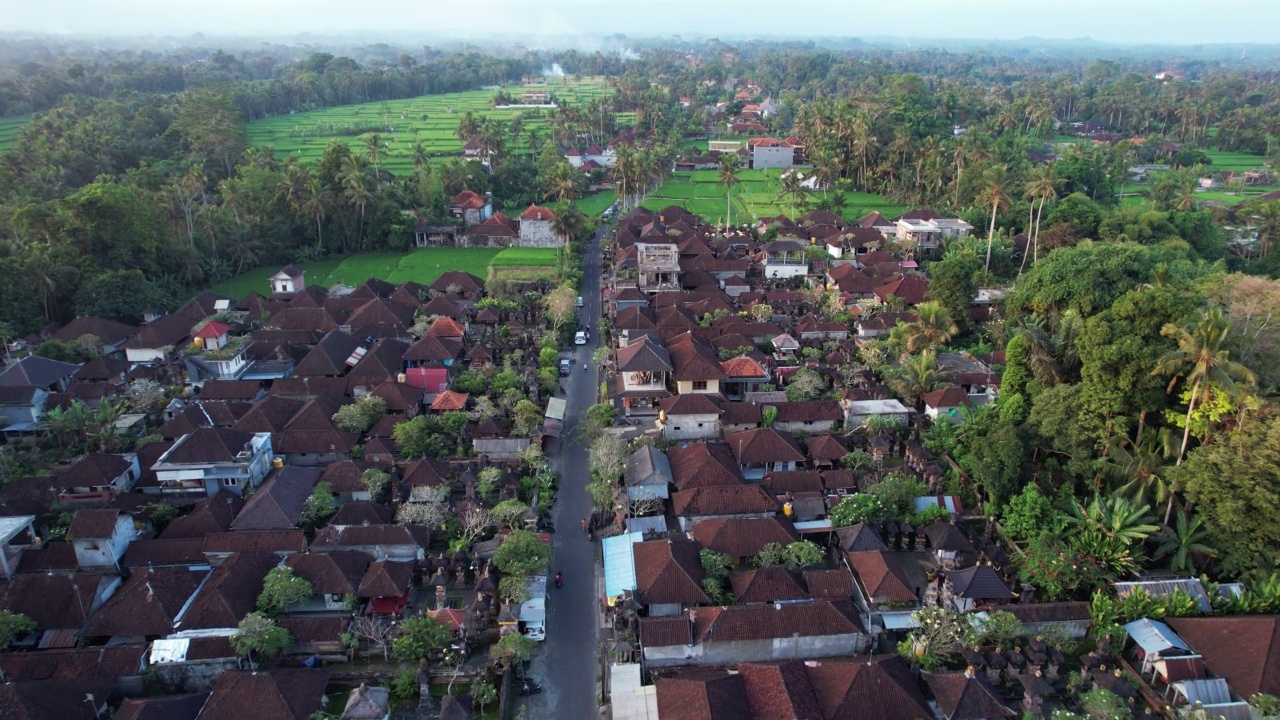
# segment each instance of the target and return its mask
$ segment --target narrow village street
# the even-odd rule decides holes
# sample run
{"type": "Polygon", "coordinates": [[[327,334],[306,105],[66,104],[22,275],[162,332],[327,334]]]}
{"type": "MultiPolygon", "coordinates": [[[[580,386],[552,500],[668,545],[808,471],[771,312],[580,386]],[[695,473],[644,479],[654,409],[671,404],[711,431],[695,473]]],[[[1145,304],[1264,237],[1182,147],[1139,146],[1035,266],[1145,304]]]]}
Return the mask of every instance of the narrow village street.
{"type": "MultiPolygon", "coordinates": [[[[560,590],[549,585],[547,636],[531,664],[530,674],[545,687],[544,693],[527,698],[525,717],[531,720],[571,719],[582,720],[598,717],[598,678],[600,671],[598,632],[600,621],[597,585],[597,543],[587,541],[580,524],[592,511],[591,499],[585,489],[590,477],[587,448],[577,435],[577,423],[587,408],[596,401],[600,374],[591,359],[601,331],[593,327],[590,343],[574,347],[572,374],[564,379],[568,399],[563,437],[550,451],[550,460],[561,476],[558,499],[552,515],[557,531],[553,538],[552,574],[562,570],[566,581],[560,590]]],[[[604,228],[599,229],[583,260],[584,276],[582,295],[585,305],[579,312],[583,321],[594,325],[601,316],[600,240],[604,228]]]]}

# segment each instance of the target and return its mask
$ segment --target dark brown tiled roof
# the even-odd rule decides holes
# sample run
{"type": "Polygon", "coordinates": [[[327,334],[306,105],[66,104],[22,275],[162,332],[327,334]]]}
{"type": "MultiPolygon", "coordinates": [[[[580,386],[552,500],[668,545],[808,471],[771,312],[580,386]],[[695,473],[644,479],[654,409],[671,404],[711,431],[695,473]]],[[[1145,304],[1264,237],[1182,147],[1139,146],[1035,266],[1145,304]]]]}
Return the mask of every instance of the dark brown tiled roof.
{"type": "Polygon", "coordinates": [[[810,570],[803,573],[809,594],[815,599],[824,600],[847,600],[851,598],[853,579],[849,572],[843,569],[831,569],[829,570],[810,570]]]}
{"type": "Polygon", "coordinates": [[[806,443],[810,459],[819,460],[839,461],[849,452],[843,440],[829,434],[825,434],[809,438],[806,443]]]}
{"type": "Polygon", "coordinates": [[[370,394],[384,399],[388,412],[408,413],[415,412],[421,408],[425,394],[424,389],[413,386],[407,383],[401,383],[393,380],[389,380],[374,388],[370,394]]]}
{"type": "Polygon", "coordinates": [[[943,520],[939,519],[923,529],[930,542],[930,547],[935,550],[958,552],[966,552],[973,549],[971,544],[962,532],[955,525],[943,520]]]}
{"type": "Polygon", "coordinates": [[[701,565],[698,546],[694,542],[682,539],[673,539],[636,543],[632,546],[636,576],[638,600],[644,604],[695,604],[711,602],[701,586],[705,574],[701,565]]]}
{"type": "Polygon", "coordinates": [[[713,400],[711,395],[699,393],[692,394],[682,394],[660,400],[659,404],[668,416],[695,415],[719,415],[723,412],[718,404],[713,400]]]}
{"type": "Polygon", "coordinates": [[[318,481],[329,483],[332,490],[337,493],[345,493],[366,491],[361,479],[364,472],[375,467],[382,470],[388,469],[372,463],[360,462],[349,459],[342,459],[325,467],[318,481]]]}
{"type": "Polygon", "coordinates": [[[840,469],[835,470],[823,471],[821,475],[823,483],[825,489],[829,490],[846,489],[856,489],[858,485],[857,479],[851,471],[840,469]]]}
{"type": "Polygon", "coordinates": [[[934,717],[932,712],[922,695],[908,665],[897,655],[880,655],[864,660],[847,661],[834,659],[824,659],[806,663],[810,681],[821,704],[825,718],[846,718],[886,720],[917,720],[934,717]]]}
{"type": "Polygon", "coordinates": [[[673,367],[668,350],[658,341],[651,337],[647,336],[642,339],[617,350],[619,372],[653,372],[658,373],[671,372],[673,367]]]}
{"type": "Polygon", "coordinates": [[[410,587],[413,573],[413,564],[409,562],[399,562],[380,560],[369,565],[357,591],[358,596],[368,598],[397,597],[401,595],[410,587]]]}
{"type": "Polygon", "coordinates": [[[121,560],[121,566],[129,568],[206,564],[208,560],[204,553],[205,538],[201,536],[188,538],[170,539],[140,539],[132,541],[121,560]]]}
{"type": "Polygon", "coordinates": [[[748,720],[752,717],[748,704],[742,676],[738,674],[729,674],[726,670],[700,669],[681,671],[677,676],[659,678],[656,683],[656,694],[658,714],[663,720],[748,720]]]}
{"type": "Polygon", "coordinates": [[[138,331],[137,327],[107,319],[92,317],[77,317],[52,334],[52,338],[65,342],[73,342],[85,335],[91,335],[108,345],[117,344],[138,331]]]}
{"type": "Polygon", "coordinates": [[[188,435],[173,448],[165,459],[166,462],[181,464],[187,463],[196,464],[212,462],[234,462],[238,453],[254,438],[252,434],[225,428],[200,428],[188,435]]]}
{"type": "Polygon", "coordinates": [[[262,591],[264,578],[268,571],[279,563],[279,558],[273,553],[237,553],[232,555],[216,568],[204,587],[192,602],[180,621],[180,627],[185,630],[211,628],[235,628],[242,618],[255,609],[257,598],[262,591]]]}
{"type": "Polygon", "coordinates": [[[450,286],[457,285],[465,292],[479,292],[484,290],[485,286],[484,280],[472,274],[463,271],[451,270],[444,273],[427,287],[438,292],[446,292],[450,286]]]}
{"type": "Polygon", "coordinates": [[[342,504],[335,513],[328,520],[329,524],[338,525],[375,525],[390,524],[394,518],[391,508],[383,504],[370,501],[349,501],[342,504]]]}
{"type": "Polygon", "coordinates": [[[778,506],[777,499],[759,485],[735,485],[727,485],[697,488],[677,492],[672,495],[673,512],[680,517],[724,515],[746,515],[777,512],[778,506]]]}
{"type": "Polygon", "coordinates": [[[780,664],[740,664],[737,669],[743,678],[744,686],[753,718],[823,718],[821,710],[804,663],[794,661],[780,664]]]}
{"type": "Polygon", "coordinates": [[[1256,693],[1280,694],[1280,615],[1260,616],[1209,617],[1201,618],[1170,618],[1166,621],[1175,632],[1203,657],[1205,663],[1215,675],[1226,679],[1229,686],[1237,695],[1247,698],[1256,693]]]}
{"type": "Polygon", "coordinates": [[[840,549],[846,552],[879,551],[888,549],[876,528],[859,523],[854,525],[837,529],[836,533],[840,549]]]}
{"type": "Polygon", "coordinates": [[[327,333],[321,340],[297,365],[293,374],[298,377],[317,376],[343,376],[348,369],[344,362],[361,343],[348,334],[334,330],[327,333]]]}
{"type": "Polygon", "coordinates": [[[22,573],[13,575],[4,593],[3,608],[26,616],[35,621],[39,630],[77,630],[83,626],[93,608],[94,600],[100,586],[110,581],[106,576],[95,573],[77,573],[72,574],[58,573],[22,573]]]}
{"type": "Polygon", "coordinates": [[[350,618],[345,616],[311,615],[286,615],[280,617],[276,623],[281,627],[288,630],[295,644],[316,643],[338,643],[350,624],[350,618]]]}
{"type": "Polygon", "coordinates": [[[262,388],[261,384],[255,380],[243,380],[237,381],[222,380],[206,382],[200,390],[200,398],[210,400],[233,400],[252,401],[256,399],[262,388]]]}
{"type": "Polygon", "coordinates": [[[898,602],[913,602],[917,600],[917,596],[896,556],[885,550],[871,550],[846,553],[849,564],[858,577],[873,603],[898,602]]]}
{"type": "Polygon", "coordinates": [[[674,367],[673,376],[677,381],[706,381],[727,379],[727,375],[721,366],[715,350],[707,340],[687,332],[669,339],[667,346],[674,367]]]}
{"type": "Polygon", "coordinates": [[[673,446],[666,451],[672,469],[673,481],[677,487],[685,490],[694,488],[721,485],[738,485],[743,483],[742,474],[728,446],[722,443],[706,443],[698,442],[673,446]]]}
{"type": "Polygon", "coordinates": [[[123,347],[127,349],[157,349],[167,346],[179,347],[190,335],[191,328],[199,320],[172,314],[160,317],[144,326],[124,343],[123,347]]]}
{"type": "Polygon", "coordinates": [[[726,425],[734,426],[739,425],[759,425],[762,420],[762,411],[759,405],[752,402],[726,402],[721,405],[723,411],[722,422],[726,425]]]}
{"type": "Polygon", "coordinates": [[[960,597],[981,600],[1008,600],[1013,599],[1013,595],[1006,583],[994,569],[985,565],[979,565],[951,572],[948,577],[956,595],[960,597]]]}
{"type": "Polygon", "coordinates": [[[132,465],[131,461],[124,456],[98,453],[92,453],[82,457],[51,480],[51,484],[58,488],[91,487],[107,485],[130,469],[132,465]]]}
{"type": "Polygon", "coordinates": [[[770,491],[777,495],[784,495],[788,493],[821,493],[824,489],[820,472],[811,470],[773,472],[766,476],[764,484],[770,491]]]}
{"type": "Polygon", "coordinates": [[[741,558],[758,555],[763,546],[769,543],[785,545],[800,539],[791,521],[770,516],[747,518],[720,518],[702,521],[695,525],[691,534],[701,547],[723,553],[735,558],[741,558]]]}
{"type": "Polygon", "coordinates": [[[111,720],[195,720],[209,697],[209,693],[144,698],[126,698],[111,720]]]}
{"type": "Polygon", "coordinates": [[[811,597],[797,575],[783,566],[771,566],[731,574],[730,581],[734,597],[738,603],[767,603],[805,599],[811,597]]]}
{"type": "Polygon", "coordinates": [[[211,534],[204,538],[204,553],[259,552],[288,553],[304,551],[305,537],[301,530],[276,530],[274,531],[242,531],[211,534]]]}
{"type": "Polygon", "coordinates": [[[101,637],[117,635],[134,636],[163,636],[174,632],[174,620],[187,602],[209,574],[208,569],[194,570],[183,567],[161,567],[135,572],[98,612],[92,616],[81,632],[85,637],[101,637]]]}
{"type": "Polygon", "coordinates": [[[160,427],[159,434],[166,439],[173,440],[190,433],[199,428],[210,427],[231,427],[255,407],[250,403],[241,401],[207,400],[200,399],[190,403],[160,427]]]}
{"type": "Polygon", "coordinates": [[[301,553],[290,555],[284,563],[294,570],[295,574],[311,583],[314,594],[354,595],[359,587],[370,561],[369,556],[364,553],[356,551],[336,551],[328,553],[301,553]]]}
{"type": "Polygon", "coordinates": [[[73,381],[77,383],[106,382],[118,383],[128,372],[131,366],[129,362],[105,356],[100,356],[91,360],[81,367],[73,376],[73,381]]]}
{"type": "Polygon", "coordinates": [[[806,458],[791,434],[769,428],[755,428],[726,436],[726,441],[740,465],[779,462],[803,462],[806,458]]]}
{"type": "Polygon", "coordinates": [[[419,544],[410,529],[399,525],[344,526],[329,525],[317,531],[311,547],[317,550],[335,547],[347,548],[353,547],[419,544]]]}
{"type": "Polygon", "coordinates": [[[106,703],[107,699],[115,689],[115,678],[101,678],[80,677],[69,679],[57,679],[0,684],[0,717],[4,720],[98,720],[97,709],[106,703]],[[86,702],[86,695],[92,695],[95,700],[93,704],[86,702]]]}
{"type": "Polygon", "coordinates": [[[847,601],[816,601],[773,605],[749,605],[722,607],[698,607],[690,611],[694,619],[695,638],[699,642],[726,642],[863,633],[856,609],[847,601]]]}
{"type": "Polygon", "coordinates": [[[640,641],[642,646],[663,647],[692,644],[692,624],[689,618],[683,615],[667,617],[649,617],[640,619],[640,641]]]}
{"type": "Polygon", "coordinates": [[[833,400],[815,400],[813,401],[777,403],[774,404],[778,411],[776,422],[810,422],[839,421],[844,416],[839,403],[833,400]]]}
{"type": "Polygon", "coordinates": [[[164,540],[189,538],[202,540],[206,534],[230,531],[233,520],[246,503],[241,497],[225,492],[220,492],[196,503],[190,512],[171,521],[160,536],[164,540]]]}
{"type": "Polygon", "coordinates": [[[0,667],[8,681],[32,681],[56,679],[68,680],[81,677],[110,678],[138,675],[148,646],[144,644],[72,649],[44,650],[40,652],[17,652],[0,654],[0,667]]]}
{"type": "Polygon", "coordinates": [[[120,511],[112,509],[103,509],[99,510],[80,510],[76,512],[67,533],[69,539],[81,538],[86,539],[104,539],[111,538],[115,532],[117,520],[120,516],[120,511]]]}
{"type": "Polygon", "coordinates": [[[944,715],[947,720],[990,720],[1002,717],[1012,717],[1017,714],[1004,704],[989,685],[975,677],[970,677],[962,673],[924,673],[924,678],[944,715]]]}
{"type": "Polygon", "coordinates": [[[926,406],[940,409],[960,407],[969,404],[968,395],[962,388],[952,386],[926,393],[920,397],[922,401],[926,406]]]}
{"type": "Polygon", "coordinates": [[[321,469],[290,466],[272,470],[265,481],[250,498],[230,525],[235,531],[286,530],[296,527],[301,517],[305,503],[321,474],[321,469]]]}
{"type": "Polygon", "coordinates": [[[199,715],[199,720],[244,720],[249,717],[258,720],[308,720],[320,707],[330,675],[328,669],[290,669],[265,672],[228,671],[220,675],[211,695],[199,715]]]}

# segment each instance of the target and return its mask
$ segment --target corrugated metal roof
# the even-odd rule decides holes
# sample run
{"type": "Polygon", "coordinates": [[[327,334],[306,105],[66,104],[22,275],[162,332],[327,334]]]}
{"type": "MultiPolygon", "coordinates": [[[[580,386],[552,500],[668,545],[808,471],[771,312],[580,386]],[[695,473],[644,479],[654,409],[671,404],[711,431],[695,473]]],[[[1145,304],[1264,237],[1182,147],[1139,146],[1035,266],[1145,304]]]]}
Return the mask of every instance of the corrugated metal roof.
{"type": "Polygon", "coordinates": [[[643,540],[643,532],[631,532],[626,534],[604,538],[602,544],[606,597],[618,597],[628,590],[635,591],[637,583],[632,545],[643,540]]]}
{"type": "Polygon", "coordinates": [[[1207,705],[1228,703],[1232,702],[1230,690],[1225,679],[1221,678],[1208,678],[1204,679],[1187,680],[1171,683],[1177,692],[1187,699],[1188,703],[1193,705],[1199,703],[1207,705]]]}
{"type": "Polygon", "coordinates": [[[1174,578],[1172,579],[1141,581],[1115,582],[1115,588],[1119,597],[1124,598],[1137,591],[1145,591],[1150,597],[1154,598],[1167,596],[1179,591],[1185,592],[1195,599],[1201,612],[1212,613],[1212,606],[1207,593],[1199,579],[1193,578],[1174,578]]]}
{"type": "Polygon", "coordinates": [[[1129,623],[1123,626],[1131,638],[1148,654],[1157,653],[1163,653],[1169,650],[1176,649],[1191,652],[1190,648],[1167,624],[1144,618],[1129,623]]]}

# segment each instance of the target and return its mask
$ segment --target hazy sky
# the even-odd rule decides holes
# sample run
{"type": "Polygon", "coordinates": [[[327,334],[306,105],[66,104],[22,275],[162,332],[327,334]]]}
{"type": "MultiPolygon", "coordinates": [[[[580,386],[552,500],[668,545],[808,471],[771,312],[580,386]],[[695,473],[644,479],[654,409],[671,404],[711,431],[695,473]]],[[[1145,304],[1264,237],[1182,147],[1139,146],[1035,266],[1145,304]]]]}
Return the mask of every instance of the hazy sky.
{"type": "Polygon", "coordinates": [[[0,30],[135,35],[147,34],[284,35],[306,32],[324,34],[382,32],[391,37],[433,36],[478,37],[529,33],[588,44],[591,39],[618,32],[630,35],[739,36],[743,35],[886,36],[933,38],[1090,38],[1114,42],[1189,44],[1280,41],[1280,0],[873,0],[495,0],[69,0],[0,0],[0,30]]]}

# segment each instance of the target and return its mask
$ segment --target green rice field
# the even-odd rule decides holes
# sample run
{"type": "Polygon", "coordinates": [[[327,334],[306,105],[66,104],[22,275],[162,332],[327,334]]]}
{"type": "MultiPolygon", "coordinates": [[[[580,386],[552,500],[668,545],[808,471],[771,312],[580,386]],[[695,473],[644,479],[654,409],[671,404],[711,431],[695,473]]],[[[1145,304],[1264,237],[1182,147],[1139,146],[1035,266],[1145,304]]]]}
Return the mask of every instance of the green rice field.
{"type": "MultiPolygon", "coordinates": [[[[647,196],[642,205],[651,209],[659,209],[673,204],[683,208],[712,222],[722,221],[726,211],[726,188],[717,184],[718,170],[701,170],[691,172],[676,172],[661,186],[647,196]]],[[[743,170],[739,172],[740,184],[733,189],[734,221],[755,219],[782,214],[794,217],[808,210],[793,208],[788,200],[777,198],[779,169],[763,170],[743,170]]],[[[890,217],[900,214],[909,208],[890,202],[881,196],[862,192],[844,193],[846,204],[840,214],[849,219],[855,219],[871,212],[878,211],[890,217]]],[[[822,197],[821,192],[813,192],[809,195],[811,204],[822,197]]]]}
{"type": "MultiPolygon", "coordinates": [[[[446,271],[461,270],[486,279],[497,273],[519,276],[555,274],[557,253],[555,249],[531,248],[442,248],[420,249],[405,253],[369,253],[298,264],[306,273],[306,284],[328,287],[338,284],[354,287],[372,276],[396,284],[409,281],[428,285],[446,271]]],[[[268,279],[280,268],[271,266],[254,269],[213,287],[213,291],[239,299],[253,291],[266,295],[269,288],[268,279]]]]}
{"type": "MultiPolygon", "coordinates": [[[[363,147],[368,128],[373,128],[388,145],[388,157],[380,163],[381,167],[397,175],[409,174],[412,170],[411,151],[416,141],[421,141],[432,157],[460,156],[462,144],[454,134],[460,119],[468,110],[479,116],[508,121],[518,112],[524,120],[521,138],[507,138],[508,147],[517,152],[528,149],[528,131],[536,129],[544,139],[548,137],[544,115],[547,108],[494,109],[491,101],[497,90],[483,89],[458,93],[430,95],[398,100],[343,106],[263,119],[249,123],[247,127],[250,143],[255,146],[270,146],[278,157],[294,155],[305,161],[317,161],[331,140],[343,141],[354,149],[363,147]]],[[[574,83],[550,82],[544,89],[558,97],[560,101],[580,105],[609,94],[612,90],[600,79],[588,79],[574,83]]],[[[526,89],[522,86],[505,88],[517,98],[526,89]]],[[[633,115],[621,114],[618,119],[625,124],[634,120],[633,115]]]]}
{"type": "Polygon", "coordinates": [[[25,116],[11,117],[6,117],[0,118],[0,150],[6,149],[12,145],[24,125],[31,121],[32,117],[30,114],[25,116]]]}

